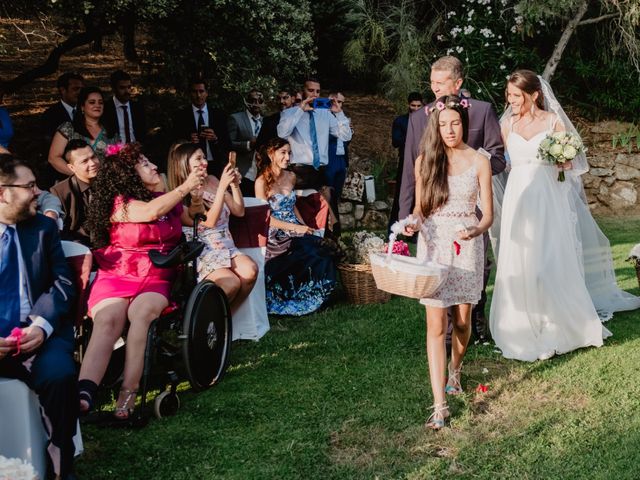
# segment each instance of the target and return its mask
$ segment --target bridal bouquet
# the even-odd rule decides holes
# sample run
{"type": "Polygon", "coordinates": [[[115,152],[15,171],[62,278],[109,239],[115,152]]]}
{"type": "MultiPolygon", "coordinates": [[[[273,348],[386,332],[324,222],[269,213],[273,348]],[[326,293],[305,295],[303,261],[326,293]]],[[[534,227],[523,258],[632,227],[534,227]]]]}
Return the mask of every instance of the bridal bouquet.
{"type": "MultiPolygon", "coordinates": [[[[555,165],[563,164],[574,159],[577,155],[586,151],[580,137],[570,132],[555,132],[546,136],[540,144],[538,151],[538,158],[544,161],[547,161],[555,165]]],[[[560,170],[558,177],[558,181],[565,181],[565,177],[564,170],[560,170]]]]}

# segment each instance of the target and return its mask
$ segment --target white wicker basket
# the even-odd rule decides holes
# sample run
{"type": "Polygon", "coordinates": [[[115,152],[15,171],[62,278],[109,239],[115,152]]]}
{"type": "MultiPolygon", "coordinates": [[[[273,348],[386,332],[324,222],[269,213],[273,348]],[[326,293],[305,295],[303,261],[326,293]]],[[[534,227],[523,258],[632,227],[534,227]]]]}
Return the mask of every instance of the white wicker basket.
{"type": "Polygon", "coordinates": [[[408,222],[407,219],[396,223],[392,226],[392,232],[389,238],[388,253],[376,252],[370,254],[370,261],[373,275],[378,289],[394,294],[412,298],[426,298],[436,292],[446,277],[448,271],[448,267],[435,262],[391,253],[396,236],[408,222]]]}

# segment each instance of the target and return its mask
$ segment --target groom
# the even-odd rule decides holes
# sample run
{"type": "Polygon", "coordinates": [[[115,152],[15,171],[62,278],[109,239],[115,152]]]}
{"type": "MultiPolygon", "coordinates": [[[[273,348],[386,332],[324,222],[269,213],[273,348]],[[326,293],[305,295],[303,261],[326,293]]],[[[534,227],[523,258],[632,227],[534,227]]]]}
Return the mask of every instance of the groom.
{"type": "MultiPolygon", "coordinates": [[[[482,148],[492,155],[490,159],[493,175],[503,172],[506,165],[498,118],[490,103],[470,98],[468,145],[475,149],[482,148]]],[[[410,114],[405,147],[403,173],[400,187],[399,210],[398,218],[403,219],[413,212],[415,196],[415,185],[414,166],[415,160],[420,154],[419,149],[420,141],[426,127],[429,110],[432,103],[410,114]]],[[[454,56],[444,56],[432,63],[430,78],[430,87],[436,99],[448,95],[459,95],[464,79],[462,62],[454,56]]],[[[475,307],[472,314],[472,327],[476,339],[485,340],[488,336],[488,327],[484,311],[486,300],[486,288],[491,268],[491,264],[487,257],[488,243],[488,233],[483,236],[484,241],[485,263],[483,288],[480,302],[475,307]]]]}

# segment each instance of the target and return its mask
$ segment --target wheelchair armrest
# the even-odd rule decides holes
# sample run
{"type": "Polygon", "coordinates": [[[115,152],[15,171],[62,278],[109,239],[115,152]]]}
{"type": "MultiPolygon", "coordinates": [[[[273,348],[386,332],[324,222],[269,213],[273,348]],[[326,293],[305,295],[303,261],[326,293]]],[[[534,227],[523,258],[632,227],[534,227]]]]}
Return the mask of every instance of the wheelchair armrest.
{"type": "Polygon", "coordinates": [[[161,268],[174,268],[181,264],[185,264],[194,259],[201,253],[204,248],[204,243],[196,240],[186,241],[179,244],[172,250],[168,253],[164,254],[159,251],[154,249],[150,250],[148,254],[154,266],[161,268]]]}

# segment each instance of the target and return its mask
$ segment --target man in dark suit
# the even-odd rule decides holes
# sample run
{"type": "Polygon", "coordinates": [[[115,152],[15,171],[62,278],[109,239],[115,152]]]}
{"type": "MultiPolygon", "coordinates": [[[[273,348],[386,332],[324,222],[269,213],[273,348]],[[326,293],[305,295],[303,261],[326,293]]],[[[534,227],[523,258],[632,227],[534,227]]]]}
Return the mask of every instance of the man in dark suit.
{"type": "Polygon", "coordinates": [[[63,123],[73,121],[74,116],[80,91],[84,86],[84,80],[82,76],[76,73],[63,73],[57,80],[57,88],[60,95],[60,100],[46,109],[43,113],[40,119],[40,126],[42,146],[42,151],[44,155],[44,160],[39,167],[39,184],[44,188],[48,189],[56,181],[66,177],[59,174],[51,167],[47,161],[49,149],[52,139],[59,126],[63,123]]]}
{"type": "MultiPolygon", "coordinates": [[[[493,175],[500,173],[505,169],[504,149],[498,119],[490,103],[470,98],[469,119],[468,145],[475,149],[482,148],[491,155],[490,161],[493,175]]],[[[405,151],[402,182],[400,187],[399,210],[399,218],[402,219],[412,213],[415,199],[415,182],[414,167],[415,159],[420,155],[419,148],[421,139],[426,126],[430,104],[410,115],[405,146],[405,151]]],[[[432,90],[436,98],[448,95],[459,95],[464,80],[462,63],[454,56],[445,56],[437,60],[431,67],[430,82],[432,90]]],[[[489,334],[484,309],[486,301],[486,288],[491,268],[491,264],[487,256],[488,244],[488,234],[484,234],[485,250],[485,260],[484,283],[481,299],[474,309],[472,315],[472,325],[474,334],[477,339],[484,340],[489,334]]]]}
{"type": "Polygon", "coordinates": [[[61,237],[65,240],[76,241],[91,248],[90,234],[85,230],[86,214],[90,202],[91,186],[97,175],[100,165],[100,161],[91,146],[81,139],[73,139],[66,145],[63,157],[74,174],[51,188],[51,193],[57,197],[61,202],[64,215],[61,237]]]}
{"type": "Polygon", "coordinates": [[[230,143],[225,114],[220,110],[213,107],[207,103],[208,91],[206,83],[202,80],[197,79],[190,82],[190,93],[191,103],[188,107],[178,110],[174,116],[173,121],[174,136],[175,140],[189,140],[194,143],[200,144],[206,156],[208,163],[208,173],[215,175],[219,178],[222,171],[228,160],[228,155],[230,148],[230,143]]]}
{"type": "Polygon", "coordinates": [[[392,224],[398,220],[400,187],[403,173],[405,144],[409,120],[409,115],[423,107],[423,97],[421,93],[417,92],[411,92],[408,96],[407,100],[408,108],[408,112],[395,118],[392,125],[392,146],[398,150],[398,161],[396,173],[396,184],[392,208],[390,213],[389,224],[389,231],[392,224]]]}
{"type": "Polygon", "coordinates": [[[126,143],[130,143],[136,141],[144,144],[146,139],[147,130],[144,109],[140,103],[131,100],[132,82],[130,75],[122,70],[117,70],[110,76],[110,83],[113,94],[112,99],[105,102],[102,121],[107,130],[118,133],[120,140],[126,143]]]}
{"type": "Polygon", "coordinates": [[[240,173],[243,177],[241,184],[241,190],[244,196],[255,196],[254,182],[256,177],[257,171],[254,158],[257,136],[259,135],[263,122],[262,109],[264,105],[263,93],[253,88],[247,95],[245,99],[245,110],[231,114],[228,119],[227,125],[231,144],[231,149],[237,153],[237,167],[240,173]]]}
{"type": "Polygon", "coordinates": [[[37,198],[40,192],[35,183],[35,176],[25,164],[7,154],[0,154],[0,290],[0,376],[20,379],[38,394],[49,439],[48,451],[53,471],[57,477],[64,479],[76,478],[71,474],[75,449],[73,442],[79,410],[76,369],[73,359],[74,340],[72,320],[67,316],[75,293],[70,270],[63,253],[57,226],[53,220],[36,213],[37,198]]]}
{"type": "Polygon", "coordinates": [[[282,87],[278,92],[276,98],[278,102],[279,111],[271,115],[264,118],[263,123],[256,141],[255,149],[258,150],[271,139],[278,136],[277,130],[277,126],[280,121],[281,112],[293,106],[295,94],[295,90],[288,87],[282,87]]]}

